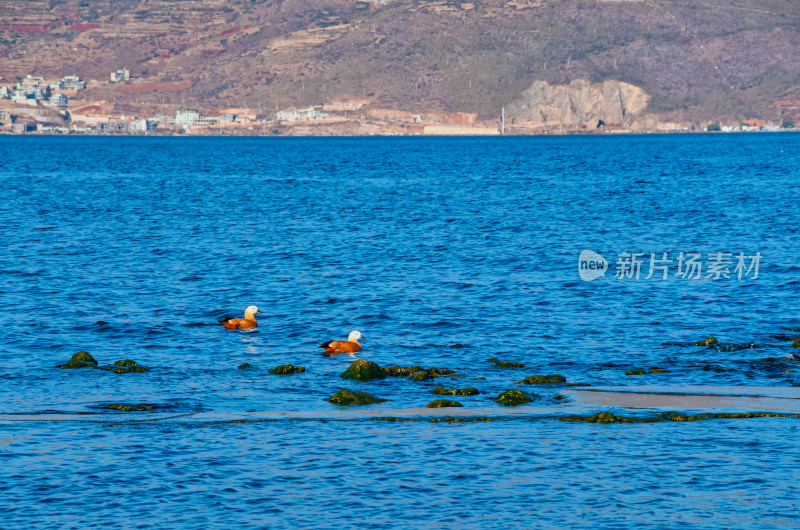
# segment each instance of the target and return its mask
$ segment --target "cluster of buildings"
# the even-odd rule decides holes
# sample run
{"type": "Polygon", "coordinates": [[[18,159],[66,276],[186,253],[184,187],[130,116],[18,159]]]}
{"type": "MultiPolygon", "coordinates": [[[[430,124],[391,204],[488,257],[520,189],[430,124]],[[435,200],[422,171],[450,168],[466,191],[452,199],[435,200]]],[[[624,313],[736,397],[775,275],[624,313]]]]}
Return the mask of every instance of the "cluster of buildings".
{"type": "Polygon", "coordinates": [[[66,109],[70,95],[86,88],[86,83],[77,76],[73,75],[68,75],[54,82],[48,82],[42,77],[28,75],[23,79],[19,79],[15,84],[0,86],[0,101],[5,100],[16,104],[32,106],[46,106],[61,109],[66,109]]]}
{"type": "MultiPolygon", "coordinates": [[[[133,116],[115,112],[114,105],[106,102],[89,102],[79,99],[79,92],[101,84],[96,81],[87,82],[74,75],[66,75],[60,79],[48,81],[41,77],[29,75],[5,86],[0,76],[0,132],[60,134],[221,134],[225,133],[309,135],[347,134],[352,135],[458,135],[545,134],[559,131],[540,127],[535,132],[513,124],[506,130],[505,119],[480,121],[475,113],[408,112],[395,109],[375,108],[369,98],[340,97],[315,106],[278,110],[274,113],[260,113],[253,109],[235,108],[213,110],[204,115],[196,110],[183,108],[173,112],[161,112],[151,116],[133,116]]],[[[723,132],[770,131],[791,127],[790,121],[778,125],[754,119],[734,124],[709,124],[706,130],[723,132]]],[[[668,123],[657,123],[651,127],[648,121],[645,132],[678,132],[695,130],[694,126],[668,123]]],[[[130,82],[130,73],[125,67],[109,73],[108,84],[130,82]]],[[[598,121],[597,132],[632,132],[616,126],[598,121]]]]}
{"type": "MultiPolygon", "coordinates": [[[[46,79],[40,76],[28,75],[24,78],[17,77],[15,82],[5,83],[0,76],[0,132],[22,133],[26,132],[67,133],[73,131],[80,132],[79,129],[69,127],[71,107],[75,105],[78,94],[89,86],[96,86],[101,83],[94,81],[85,82],[77,75],[66,75],[59,79],[46,79]]],[[[111,73],[109,78],[114,82],[124,82],[130,79],[129,71],[124,68],[111,73]]]]}

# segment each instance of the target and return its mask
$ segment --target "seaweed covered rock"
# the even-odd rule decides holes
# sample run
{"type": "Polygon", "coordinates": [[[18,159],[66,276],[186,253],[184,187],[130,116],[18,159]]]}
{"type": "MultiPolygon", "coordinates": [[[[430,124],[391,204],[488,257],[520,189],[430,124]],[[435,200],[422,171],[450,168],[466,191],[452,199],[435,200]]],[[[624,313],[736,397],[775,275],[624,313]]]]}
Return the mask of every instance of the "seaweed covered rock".
{"type": "Polygon", "coordinates": [[[455,401],[443,399],[439,399],[433,401],[426,405],[426,408],[435,408],[456,407],[464,407],[460,402],[455,401]]]}
{"type": "Polygon", "coordinates": [[[147,372],[151,371],[147,368],[139,365],[134,361],[128,359],[126,360],[120,360],[114,363],[113,371],[118,374],[131,373],[140,373],[147,372]]]}
{"type": "Polygon", "coordinates": [[[73,353],[71,360],[64,364],[57,367],[60,368],[69,369],[78,368],[84,368],[88,367],[93,368],[99,364],[90,354],[85,351],[80,351],[74,354],[73,353]]]}
{"type": "Polygon", "coordinates": [[[691,415],[681,414],[674,412],[670,412],[663,415],[665,420],[676,422],[687,422],[711,419],[711,416],[705,415],[691,415]]]}
{"type": "Polygon", "coordinates": [[[469,396],[481,394],[479,390],[473,387],[456,389],[458,388],[445,388],[438,386],[430,392],[438,395],[457,396],[459,395],[464,396],[469,396]]]}
{"type": "Polygon", "coordinates": [[[375,379],[384,379],[388,376],[386,372],[382,367],[371,361],[360,359],[356,359],[340,376],[345,379],[355,379],[365,381],[375,379]]]}
{"type": "Polygon", "coordinates": [[[492,362],[496,368],[524,368],[526,364],[516,362],[508,361],[501,361],[496,358],[489,358],[486,362],[492,362]]]}
{"type": "Polygon", "coordinates": [[[549,384],[566,383],[566,378],[558,374],[551,374],[549,375],[535,375],[524,378],[523,380],[515,383],[516,384],[549,384]]]}
{"type": "Polygon", "coordinates": [[[800,348],[800,339],[799,339],[792,343],[792,345],[793,347],[800,348]]]}
{"type": "Polygon", "coordinates": [[[710,337],[692,344],[694,346],[708,346],[714,344],[716,344],[718,341],[715,337],[711,336],[710,337]]]}
{"type": "Polygon", "coordinates": [[[429,380],[433,377],[426,371],[420,371],[412,374],[410,378],[413,381],[424,381],[429,380]]]}
{"type": "Polygon", "coordinates": [[[250,364],[245,362],[237,367],[237,369],[242,370],[255,368],[254,366],[250,364]]]}
{"type": "Polygon", "coordinates": [[[95,367],[98,363],[98,361],[86,351],[80,351],[72,355],[71,359],[83,362],[95,364],[95,367]]]}
{"type": "Polygon", "coordinates": [[[534,399],[540,397],[534,394],[534,395],[518,390],[514,389],[512,390],[506,390],[500,393],[494,400],[499,404],[505,406],[516,406],[534,401],[534,399]]]}
{"type": "Polygon", "coordinates": [[[58,368],[66,369],[83,368],[93,368],[97,367],[93,364],[73,359],[62,365],[59,365],[58,368]]]}
{"type": "Polygon", "coordinates": [[[408,366],[406,367],[395,365],[384,368],[386,372],[387,376],[400,377],[407,377],[417,372],[424,371],[425,369],[419,366],[408,366]]]}
{"type": "Polygon", "coordinates": [[[290,364],[286,364],[284,365],[280,365],[268,370],[270,374],[275,374],[284,375],[288,374],[301,373],[305,372],[305,368],[301,366],[294,366],[290,364]]]}
{"type": "Polygon", "coordinates": [[[603,424],[620,423],[629,423],[634,421],[634,418],[619,417],[607,412],[603,412],[588,416],[574,415],[561,417],[560,420],[566,422],[574,422],[597,423],[603,424]]]}
{"type": "Polygon", "coordinates": [[[629,370],[624,372],[624,375],[629,376],[638,375],[657,374],[668,373],[668,371],[655,368],[649,369],[651,370],[637,369],[629,370]]]}
{"type": "Polygon", "coordinates": [[[384,368],[388,376],[401,377],[406,377],[411,376],[411,380],[421,381],[439,377],[443,375],[451,375],[455,373],[453,370],[445,369],[441,369],[433,367],[429,368],[424,368],[420,366],[401,366],[395,365],[384,368]],[[416,375],[424,372],[427,375],[416,375]]]}
{"type": "Polygon", "coordinates": [[[487,422],[491,422],[495,421],[494,418],[483,416],[468,416],[464,417],[444,416],[440,416],[438,417],[434,417],[427,419],[431,423],[464,423],[487,422]]]}
{"type": "Polygon", "coordinates": [[[325,400],[335,405],[341,406],[360,405],[365,405],[384,402],[388,400],[375,397],[366,392],[343,389],[325,400]]]}
{"type": "Polygon", "coordinates": [[[115,362],[113,366],[118,366],[127,367],[136,366],[137,364],[136,362],[132,360],[127,359],[125,360],[120,360],[115,362]]]}

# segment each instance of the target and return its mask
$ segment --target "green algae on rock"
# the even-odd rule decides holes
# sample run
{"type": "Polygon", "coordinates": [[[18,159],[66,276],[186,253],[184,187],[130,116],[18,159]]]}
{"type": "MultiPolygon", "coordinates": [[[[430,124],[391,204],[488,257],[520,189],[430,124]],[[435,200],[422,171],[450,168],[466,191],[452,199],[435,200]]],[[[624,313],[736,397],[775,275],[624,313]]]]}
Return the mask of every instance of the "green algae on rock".
{"type": "Polygon", "coordinates": [[[551,374],[549,375],[535,375],[524,378],[522,381],[515,382],[515,384],[549,384],[566,383],[566,378],[558,374],[551,374]]]}
{"type": "Polygon", "coordinates": [[[301,373],[305,372],[305,368],[301,366],[294,366],[290,364],[286,364],[284,365],[280,365],[268,370],[270,374],[286,375],[287,374],[301,373]]]}
{"type": "Polygon", "coordinates": [[[80,351],[72,355],[71,360],[64,364],[57,367],[60,368],[69,369],[80,368],[84,368],[88,367],[92,368],[97,367],[98,363],[90,354],[85,351],[80,351]]]}
{"type": "Polygon", "coordinates": [[[445,388],[438,386],[430,392],[439,395],[458,396],[456,395],[467,396],[477,395],[481,393],[479,390],[473,387],[456,389],[458,388],[445,388]]]}
{"type": "Polygon", "coordinates": [[[715,344],[719,341],[715,338],[716,337],[710,336],[709,337],[703,340],[693,343],[692,346],[708,346],[714,344],[715,344]]]}
{"type": "Polygon", "coordinates": [[[127,359],[128,360],[120,360],[114,363],[114,366],[118,366],[127,367],[138,365],[135,361],[127,359]]]}
{"type": "Polygon", "coordinates": [[[433,401],[426,405],[426,408],[436,408],[457,407],[464,407],[460,402],[455,401],[443,399],[439,399],[433,401]]]}
{"type": "Polygon", "coordinates": [[[386,374],[389,376],[398,377],[403,377],[413,376],[423,371],[428,376],[419,376],[415,379],[412,377],[413,380],[426,380],[439,377],[443,375],[452,375],[456,373],[452,370],[446,369],[441,369],[433,367],[429,368],[424,368],[420,366],[405,366],[392,365],[394,366],[385,367],[386,374]]]}
{"type": "Polygon", "coordinates": [[[80,351],[72,355],[71,359],[74,360],[94,364],[95,366],[98,365],[98,361],[86,351],[80,351]]]}
{"type": "Polygon", "coordinates": [[[418,372],[426,370],[419,366],[408,366],[406,367],[395,365],[384,368],[386,372],[387,376],[400,377],[406,377],[418,372]]]}
{"type": "Polygon", "coordinates": [[[793,347],[800,348],[800,339],[799,339],[792,343],[792,345],[793,347]]]}
{"type": "Polygon", "coordinates": [[[668,421],[679,422],[689,422],[694,421],[711,419],[711,415],[689,415],[681,414],[674,412],[668,412],[663,415],[664,419],[668,421]]]}
{"type": "Polygon", "coordinates": [[[387,401],[386,399],[377,398],[366,392],[360,391],[354,391],[346,389],[342,389],[331,397],[325,400],[335,405],[341,406],[360,405],[365,405],[377,403],[381,403],[387,401]]]}
{"type": "Polygon", "coordinates": [[[354,379],[364,381],[375,379],[384,379],[388,376],[385,370],[374,362],[362,359],[357,359],[341,374],[341,378],[348,379],[354,379]]]}
{"type": "Polygon", "coordinates": [[[486,362],[492,362],[496,368],[524,368],[526,364],[516,362],[508,361],[501,361],[496,358],[489,358],[486,362]]]}
{"type": "Polygon", "coordinates": [[[254,366],[250,364],[245,362],[237,367],[237,369],[242,370],[255,368],[254,366]]]}
{"type": "Polygon", "coordinates": [[[97,368],[94,364],[73,359],[66,363],[57,367],[60,368],[67,369],[82,368],[97,368]]]}
{"type": "Polygon", "coordinates": [[[477,377],[472,379],[475,381],[484,381],[487,379],[484,377],[477,377]]]}
{"type": "Polygon", "coordinates": [[[655,368],[649,370],[639,369],[629,370],[624,372],[624,375],[629,376],[636,375],[659,374],[668,373],[668,371],[655,368]]]}
{"type": "Polygon", "coordinates": [[[127,359],[129,360],[120,360],[114,363],[113,367],[111,368],[114,372],[119,374],[128,373],[140,373],[147,372],[151,371],[147,368],[139,365],[134,361],[127,359]]]}
{"type": "Polygon", "coordinates": [[[522,404],[529,403],[540,396],[533,394],[534,395],[515,389],[510,390],[506,390],[500,393],[494,400],[499,404],[505,406],[517,406],[522,404]]]}
{"type": "Polygon", "coordinates": [[[573,415],[560,417],[559,420],[565,422],[572,422],[599,423],[603,424],[620,423],[658,422],[664,420],[661,418],[634,418],[617,416],[608,412],[604,412],[586,416],[578,415],[573,415]]]}
{"type": "Polygon", "coordinates": [[[433,376],[426,371],[420,371],[412,374],[410,378],[413,381],[423,381],[432,379],[434,377],[439,377],[437,376],[433,376]]]}
{"type": "Polygon", "coordinates": [[[428,421],[432,423],[461,423],[484,422],[490,422],[495,421],[494,418],[483,416],[442,416],[438,417],[429,418],[428,421]]]}

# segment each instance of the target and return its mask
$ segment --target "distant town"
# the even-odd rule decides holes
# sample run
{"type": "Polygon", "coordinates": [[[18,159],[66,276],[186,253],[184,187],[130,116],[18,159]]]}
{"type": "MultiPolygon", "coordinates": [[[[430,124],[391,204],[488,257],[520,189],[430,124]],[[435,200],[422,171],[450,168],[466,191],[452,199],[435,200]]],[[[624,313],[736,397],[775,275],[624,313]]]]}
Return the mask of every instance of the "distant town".
{"type": "MultiPolygon", "coordinates": [[[[703,127],[674,123],[648,123],[647,129],[627,127],[599,120],[577,125],[515,123],[512,119],[507,122],[503,109],[496,120],[479,120],[476,113],[413,112],[374,107],[370,98],[344,97],[332,98],[321,104],[304,108],[277,109],[271,112],[249,108],[224,108],[202,111],[187,107],[145,115],[135,115],[116,111],[111,101],[88,101],[81,96],[85,89],[132,82],[129,70],[122,68],[108,73],[108,79],[84,81],[74,73],[55,80],[32,75],[9,82],[0,76],[0,134],[18,134],[211,135],[280,135],[295,136],[352,135],[469,135],[698,132],[771,132],[794,129],[793,121],[772,122],[752,118],[736,123],[709,123],[703,127]]],[[[131,86],[155,90],[159,88],[133,84],[131,86]]]]}

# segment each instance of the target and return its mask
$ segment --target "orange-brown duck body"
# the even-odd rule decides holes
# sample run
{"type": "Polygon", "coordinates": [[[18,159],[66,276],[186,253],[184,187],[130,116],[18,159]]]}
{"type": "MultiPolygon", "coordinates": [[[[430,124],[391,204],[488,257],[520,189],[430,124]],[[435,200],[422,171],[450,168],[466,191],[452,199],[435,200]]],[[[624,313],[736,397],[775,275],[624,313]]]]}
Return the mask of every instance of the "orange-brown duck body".
{"type": "Polygon", "coordinates": [[[259,311],[257,306],[249,306],[245,311],[244,318],[232,318],[219,321],[221,322],[227,330],[244,329],[250,329],[258,327],[255,317],[256,313],[264,314],[259,311]]]}
{"type": "Polygon", "coordinates": [[[359,331],[352,331],[349,335],[347,341],[328,341],[319,346],[325,350],[323,355],[332,355],[342,353],[355,353],[361,351],[361,346],[357,339],[363,338],[359,331]]]}

